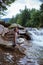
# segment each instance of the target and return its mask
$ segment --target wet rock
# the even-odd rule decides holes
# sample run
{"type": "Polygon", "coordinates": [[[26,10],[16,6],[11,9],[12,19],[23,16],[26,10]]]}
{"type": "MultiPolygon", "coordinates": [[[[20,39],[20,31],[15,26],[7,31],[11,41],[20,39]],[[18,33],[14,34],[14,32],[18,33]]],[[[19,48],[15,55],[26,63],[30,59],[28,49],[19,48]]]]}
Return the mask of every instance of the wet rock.
{"type": "Polygon", "coordinates": [[[31,39],[30,35],[28,35],[25,29],[23,30],[19,30],[20,37],[25,38],[28,40],[32,40],[31,39]]]}

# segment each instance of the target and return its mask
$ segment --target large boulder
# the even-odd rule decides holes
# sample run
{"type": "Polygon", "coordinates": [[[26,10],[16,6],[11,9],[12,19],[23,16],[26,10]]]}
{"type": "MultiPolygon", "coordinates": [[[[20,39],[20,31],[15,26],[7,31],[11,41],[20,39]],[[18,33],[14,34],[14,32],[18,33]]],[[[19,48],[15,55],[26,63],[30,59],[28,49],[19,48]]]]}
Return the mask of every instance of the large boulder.
{"type": "Polygon", "coordinates": [[[4,40],[0,35],[0,45],[3,45],[8,47],[12,47],[13,43],[12,41],[8,41],[4,40]]]}
{"type": "Polygon", "coordinates": [[[9,28],[13,28],[17,27],[19,29],[24,29],[24,27],[18,24],[14,23],[10,25],[9,28]]]}

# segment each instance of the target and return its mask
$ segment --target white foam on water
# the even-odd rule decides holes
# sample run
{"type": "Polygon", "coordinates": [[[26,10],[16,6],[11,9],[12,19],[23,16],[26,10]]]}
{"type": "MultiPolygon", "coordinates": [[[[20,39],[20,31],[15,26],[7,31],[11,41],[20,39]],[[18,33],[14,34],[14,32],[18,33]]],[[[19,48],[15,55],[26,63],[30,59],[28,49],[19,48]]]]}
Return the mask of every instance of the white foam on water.
{"type": "Polygon", "coordinates": [[[28,29],[28,34],[30,34],[32,41],[32,43],[34,43],[40,46],[43,46],[43,29],[40,28],[40,29],[35,28],[31,28],[31,29],[32,30],[28,29]]]}

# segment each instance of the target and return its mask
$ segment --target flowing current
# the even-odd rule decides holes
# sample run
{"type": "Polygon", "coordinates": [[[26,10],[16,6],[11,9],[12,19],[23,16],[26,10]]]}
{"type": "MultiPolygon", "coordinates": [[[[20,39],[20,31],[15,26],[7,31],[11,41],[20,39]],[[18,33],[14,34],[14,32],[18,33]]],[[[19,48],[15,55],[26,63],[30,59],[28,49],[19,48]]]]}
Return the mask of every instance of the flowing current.
{"type": "Polygon", "coordinates": [[[29,28],[28,31],[28,35],[30,33],[31,38],[33,43],[37,43],[36,44],[43,47],[43,29],[40,28],[40,29],[33,28],[29,28]]]}
{"type": "Polygon", "coordinates": [[[6,49],[6,48],[0,48],[0,65],[43,65],[43,28],[37,29],[37,28],[27,28],[27,30],[28,32],[27,33],[28,35],[30,35],[31,39],[30,41],[28,41],[28,43],[26,42],[23,43],[23,44],[21,44],[21,48],[20,48],[20,51],[18,49],[6,49]],[[24,49],[23,53],[25,53],[25,55],[20,52],[20,51],[22,51],[22,49],[24,49]],[[25,48],[25,49],[24,49],[25,48]]]}

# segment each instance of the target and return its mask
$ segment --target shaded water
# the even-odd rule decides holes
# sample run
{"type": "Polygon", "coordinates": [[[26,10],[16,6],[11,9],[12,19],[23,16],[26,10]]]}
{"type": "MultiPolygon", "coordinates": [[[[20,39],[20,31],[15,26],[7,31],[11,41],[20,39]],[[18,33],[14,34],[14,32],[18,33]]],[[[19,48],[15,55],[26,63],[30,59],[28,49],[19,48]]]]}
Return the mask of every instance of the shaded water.
{"type": "Polygon", "coordinates": [[[25,41],[24,44],[21,45],[21,51],[22,49],[22,48],[26,48],[27,49],[23,52],[26,54],[22,54],[18,49],[9,49],[2,47],[0,47],[0,65],[43,65],[43,29],[39,29],[39,30],[35,28],[28,28],[29,32],[28,30],[28,35],[29,33],[32,39],[31,41],[28,41],[27,45],[25,41]]]}

